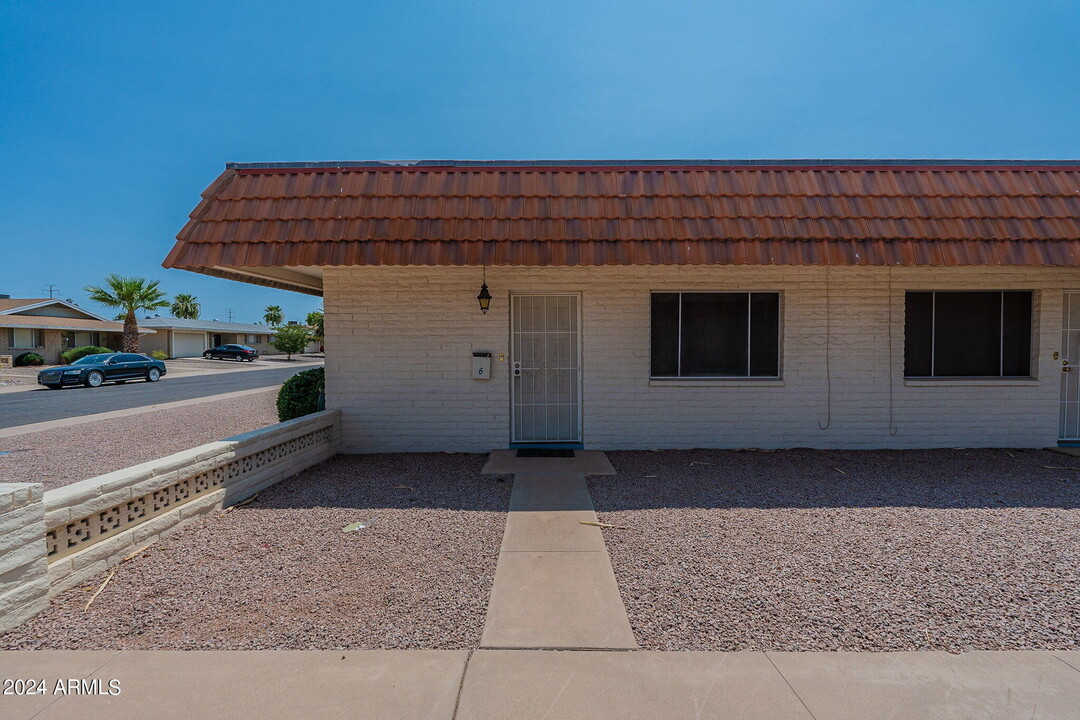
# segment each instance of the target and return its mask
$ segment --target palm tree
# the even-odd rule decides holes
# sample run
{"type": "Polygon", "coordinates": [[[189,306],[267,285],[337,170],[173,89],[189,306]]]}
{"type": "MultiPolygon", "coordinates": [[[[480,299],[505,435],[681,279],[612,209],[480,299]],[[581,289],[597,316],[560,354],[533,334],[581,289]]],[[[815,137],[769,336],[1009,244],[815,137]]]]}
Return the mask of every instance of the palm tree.
{"type": "Polygon", "coordinates": [[[306,324],[311,330],[312,338],[321,344],[324,337],[324,312],[320,309],[308,313],[306,317],[306,324]]]}
{"type": "Polygon", "coordinates": [[[171,306],[171,311],[174,317],[184,319],[198,319],[201,309],[201,305],[195,296],[190,294],[177,294],[171,306]]]}
{"type": "Polygon", "coordinates": [[[122,352],[138,352],[139,340],[136,312],[140,310],[150,311],[170,306],[164,293],[158,289],[159,281],[148,281],[143,278],[132,278],[111,274],[105,277],[105,287],[89,286],[85,288],[91,300],[108,307],[119,308],[124,311],[124,328],[122,344],[122,352]]]}
{"type": "Polygon", "coordinates": [[[306,317],[306,322],[311,332],[311,339],[319,344],[319,351],[324,353],[324,313],[322,308],[311,312],[306,317]]]}
{"type": "Polygon", "coordinates": [[[280,306],[270,305],[265,308],[263,319],[268,324],[276,328],[284,323],[284,312],[280,306]]]}

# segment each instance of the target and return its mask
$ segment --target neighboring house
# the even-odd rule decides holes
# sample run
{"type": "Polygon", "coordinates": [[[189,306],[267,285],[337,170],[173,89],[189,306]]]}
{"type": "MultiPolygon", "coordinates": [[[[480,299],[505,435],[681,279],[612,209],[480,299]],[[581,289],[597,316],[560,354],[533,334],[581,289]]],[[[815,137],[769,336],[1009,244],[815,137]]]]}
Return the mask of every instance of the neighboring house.
{"type": "MultiPolygon", "coordinates": [[[[118,351],[122,346],[123,323],[108,320],[96,314],[60,299],[37,298],[19,299],[0,297],[0,355],[9,355],[14,359],[26,352],[34,352],[42,356],[47,364],[60,363],[60,352],[71,348],[94,345],[118,351]]],[[[154,332],[140,327],[141,342],[145,342],[147,336],[154,332]]]]}
{"type": "Polygon", "coordinates": [[[201,356],[208,348],[226,344],[239,344],[251,346],[264,355],[277,352],[270,344],[273,338],[273,329],[266,325],[223,322],[212,320],[193,320],[155,316],[142,319],[139,325],[155,329],[158,335],[144,343],[143,351],[161,350],[173,358],[194,357],[201,356]]]}
{"type": "Polygon", "coordinates": [[[1044,446],[1080,439],[1080,302],[1080,162],[952,161],[636,161],[628,162],[499,162],[231,164],[206,190],[163,265],[325,297],[327,407],[341,409],[345,452],[484,450],[511,445],[549,444],[601,448],[901,448],[975,446],[1044,446]],[[491,353],[491,371],[476,379],[477,353],[491,353]],[[483,281],[493,298],[485,315],[476,301],[483,281]]]}

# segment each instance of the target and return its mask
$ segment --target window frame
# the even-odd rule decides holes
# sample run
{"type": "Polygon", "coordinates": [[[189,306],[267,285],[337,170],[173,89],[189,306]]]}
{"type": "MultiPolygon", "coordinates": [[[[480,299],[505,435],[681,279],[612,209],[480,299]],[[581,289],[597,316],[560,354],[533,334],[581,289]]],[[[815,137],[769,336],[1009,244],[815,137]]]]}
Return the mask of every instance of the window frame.
{"type": "Polygon", "coordinates": [[[930,345],[931,350],[930,375],[909,375],[907,371],[906,355],[908,343],[908,318],[905,312],[901,329],[904,335],[904,344],[901,354],[903,381],[935,383],[944,381],[987,382],[1035,381],[1037,331],[1036,316],[1038,299],[1036,290],[1023,288],[1001,289],[956,289],[944,288],[922,289],[907,288],[903,292],[902,305],[906,309],[909,293],[931,294],[931,322],[930,345]],[[1024,375],[1002,375],[1005,360],[1004,347],[1005,329],[1003,319],[999,326],[999,375],[936,375],[936,353],[937,297],[939,293],[957,294],[966,293],[996,294],[1000,296],[1000,314],[1004,312],[1004,293],[1028,293],[1030,297],[1030,312],[1028,318],[1028,373],[1024,375]]]}
{"type": "Polygon", "coordinates": [[[782,290],[768,289],[755,290],[709,289],[681,290],[666,289],[651,289],[649,293],[648,311],[649,315],[649,350],[648,357],[650,381],[678,384],[686,383],[711,382],[734,383],[744,382],[755,383],[773,383],[783,380],[783,348],[785,327],[784,322],[784,294],[782,290]],[[676,294],[679,298],[678,325],[677,336],[678,372],[682,370],[681,356],[682,350],[682,295],[711,295],[716,294],[743,295],[747,297],[748,312],[747,321],[747,374],[733,375],[653,375],[652,370],[653,355],[652,308],[653,296],[659,294],[676,294]],[[777,300],[776,359],[777,371],[775,375],[750,375],[751,334],[752,296],[756,294],[763,295],[775,295],[777,300]]]}
{"type": "Polygon", "coordinates": [[[71,330],[64,337],[64,348],[71,349],[78,347],[89,346],[102,346],[101,339],[101,331],[79,330],[71,330]],[[80,333],[89,335],[89,341],[84,345],[79,345],[78,337],[80,333]]]}
{"type": "Polygon", "coordinates": [[[16,349],[35,350],[44,348],[44,330],[37,328],[32,328],[10,327],[9,348],[16,349]],[[19,345],[17,339],[17,333],[21,331],[31,332],[31,344],[27,345],[19,345]]]}

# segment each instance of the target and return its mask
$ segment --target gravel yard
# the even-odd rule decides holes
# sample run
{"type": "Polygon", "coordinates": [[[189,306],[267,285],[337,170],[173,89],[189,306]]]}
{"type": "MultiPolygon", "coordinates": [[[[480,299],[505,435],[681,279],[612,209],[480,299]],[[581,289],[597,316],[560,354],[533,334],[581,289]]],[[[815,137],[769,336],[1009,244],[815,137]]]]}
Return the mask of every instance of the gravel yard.
{"type": "Polygon", "coordinates": [[[739,452],[738,451],[608,452],[618,476],[589,478],[590,488],[601,520],[621,527],[604,531],[621,592],[638,642],[647,649],[822,651],[1080,649],[1080,459],[1048,451],[1000,450],[739,452]]]}
{"type": "Polygon", "coordinates": [[[276,391],[268,390],[238,398],[205,402],[188,406],[63,427],[0,439],[0,461],[0,482],[43,482],[46,490],[165,456],[203,444],[277,423],[276,391]]]}
{"type": "Polygon", "coordinates": [[[57,597],[43,614],[0,638],[0,649],[294,649],[461,648],[478,646],[509,501],[510,483],[479,475],[486,457],[478,455],[429,454],[341,456],[263,491],[252,505],[201,517],[122,567],[87,612],[82,609],[105,575],[57,597]],[[342,526],[374,518],[368,529],[343,534],[342,526]]]}
{"type": "Polygon", "coordinates": [[[25,385],[37,386],[37,375],[42,370],[53,366],[35,366],[31,367],[23,366],[18,367],[12,367],[0,369],[0,388],[25,385]]]}

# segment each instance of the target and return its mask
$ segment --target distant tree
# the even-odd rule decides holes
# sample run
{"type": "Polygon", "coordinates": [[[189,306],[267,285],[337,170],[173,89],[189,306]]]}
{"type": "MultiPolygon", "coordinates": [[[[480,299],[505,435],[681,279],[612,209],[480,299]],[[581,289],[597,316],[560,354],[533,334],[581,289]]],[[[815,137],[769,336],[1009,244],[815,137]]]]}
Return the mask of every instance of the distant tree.
{"type": "Polygon", "coordinates": [[[294,324],[280,327],[276,330],[271,345],[278,351],[287,353],[287,360],[291,360],[291,354],[302,352],[311,340],[311,335],[307,327],[294,324]]]}
{"type": "Polygon", "coordinates": [[[127,314],[126,311],[120,311],[113,318],[115,321],[122,322],[125,320],[127,314]]]}
{"type": "Polygon", "coordinates": [[[280,306],[270,305],[265,308],[263,318],[266,323],[274,327],[280,326],[284,321],[284,312],[280,306]]]}
{"type": "Polygon", "coordinates": [[[198,319],[201,309],[201,305],[195,296],[190,294],[177,294],[171,306],[171,311],[174,317],[184,319],[198,319]]]}
{"type": "Polygon", "coordinates": [[[122,345],[122,352],[139,352],[139,339],[136,312],[142,310],[151,311],[169,306],[166,296],[158,287],[159,281],[149,281],[143,278],[125,277],[114,274],[106,276],[104,286],[89,286],[85,288],[91,300],[106,306],[122,309],[124,317],[124,327],[122,345]]]}
{"type": "Polygon", "coordinates": [[[321,309],[308,313],[306,317],[306,323],[311,331],[312,340],[321,344],[324,339],[324,311],[321,309]]]}

